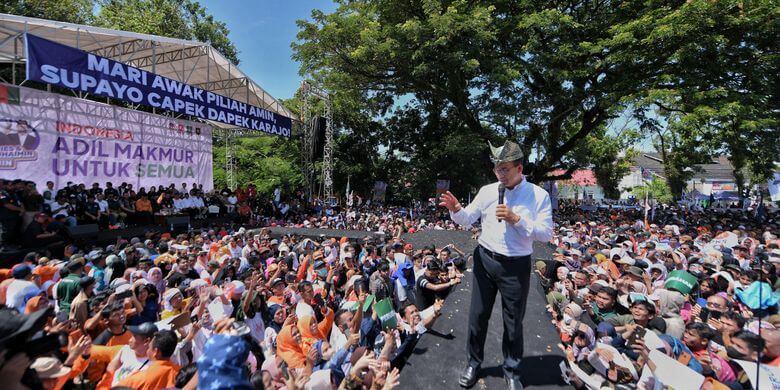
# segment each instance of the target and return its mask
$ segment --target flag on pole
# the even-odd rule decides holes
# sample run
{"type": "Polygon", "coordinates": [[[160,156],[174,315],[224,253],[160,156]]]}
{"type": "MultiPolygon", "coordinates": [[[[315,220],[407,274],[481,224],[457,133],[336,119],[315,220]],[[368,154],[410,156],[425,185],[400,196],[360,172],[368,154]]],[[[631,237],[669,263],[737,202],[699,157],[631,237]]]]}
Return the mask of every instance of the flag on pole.
{"type": "Polygon", "coordinates": [[[651,207],[650,206],[648,197],[649,195],[649,191],[645,190],[644,210],[644,219],[645,229],[649,230],[650,226],[649,227],[648,217],[648,213],[651,207]]]}
{"type": "Polygon", "coordinates": [[[350,178],[348,175],[348,180],[346,188],[347,203],[346,201],[347,206],[351,207],[353,204],[353,195],[350,186],[350,178]]]}

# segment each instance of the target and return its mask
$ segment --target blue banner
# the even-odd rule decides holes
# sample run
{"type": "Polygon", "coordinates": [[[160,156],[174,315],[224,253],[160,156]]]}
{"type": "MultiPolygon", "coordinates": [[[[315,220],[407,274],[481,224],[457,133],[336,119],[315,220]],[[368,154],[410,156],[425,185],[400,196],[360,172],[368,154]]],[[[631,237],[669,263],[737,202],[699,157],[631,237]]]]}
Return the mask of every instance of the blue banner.
{"type": "Polygon", "coordinates": [[[292,121],[288,117],[168,78],[115,61],[30,34],[26,34],[27,79],[42,82],[92,94],[144,105],[248,129],[261,131],[273,135],[290,137],[292,121]]]}

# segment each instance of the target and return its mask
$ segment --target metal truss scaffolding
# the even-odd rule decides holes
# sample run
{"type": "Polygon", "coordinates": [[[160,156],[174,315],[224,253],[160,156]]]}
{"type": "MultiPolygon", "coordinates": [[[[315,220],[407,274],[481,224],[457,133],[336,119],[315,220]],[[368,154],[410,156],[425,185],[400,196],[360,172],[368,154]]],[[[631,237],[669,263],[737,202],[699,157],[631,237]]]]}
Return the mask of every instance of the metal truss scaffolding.
{"type": "MultiPolygon", "coordinates": [[[[11,80],[0,80],[17,85],[23,85],[23,73],[17,69],[18,65],[23,65],[26,60],[24,48],[24,34],[28,33],[117,61],[200,88],[295,119],[294,115],[230,61],[207,43],[109,29],[0,13],[0,64],[11,64],[11,80]]],[[[235,125],[210,122],[216,128],[231,128],[235,125]]]]}
{"type": "MultiPolygon", "coordinates": [[[[0,65],[11,65],[11,80],[5,80],[0,77],[0,82],[9,82],[15,85],[24,85],[23,73],[16,69],[26,62],[24,46],[24,33],[29,33],[114,60],[200,88],[218,93],[241,102],[257,106],[292,119],[294,128],[298,121],[297,117],[218,51],[206,43],[102,28],[0,13],[0,65]]],[[[262,132],[234,127],[234,125],[210,121],[205,121],[214,127],[213,137],[222,139],[226,147],[225,154],[226,181],[229,188],[236,189],[236,163],[235,148],[237,138],[267,136],[262,132]]],[[[327,168],[326,194],[332,194],[331,168],[327,168]]],[[[327,106],[328,130],[330,133],[330,104],[325,93],[324,98],[327,106]]],[[[329,140],[326,146],[326,155],[332,156],[329,140]]],[[[332,163],[329,157],[326,166],[331,167],[332,163]]],[[[179,118],[172,113],[161,114],[179,118]]],[[[304,126],[307,132],[311,130],[309,126],[304,126]]]]}
{"type": "Polygon", "coordinates": [[[316,146],[316,132],[318,125],[315,114],[316,108],[311,99],[318,99],[324,102],[324,118],[326,122],[322,169],[323,198],[328,203],[335,204],[336,199],[333,193],[333,129],[332,106],[329,94],[325,91],[303,80],[302,84],[303,106],[301,116],[303,134],[302,145],[302,166],[306,199],[313,200],[315,191],[315,172],[314,157],[316,146]]]}

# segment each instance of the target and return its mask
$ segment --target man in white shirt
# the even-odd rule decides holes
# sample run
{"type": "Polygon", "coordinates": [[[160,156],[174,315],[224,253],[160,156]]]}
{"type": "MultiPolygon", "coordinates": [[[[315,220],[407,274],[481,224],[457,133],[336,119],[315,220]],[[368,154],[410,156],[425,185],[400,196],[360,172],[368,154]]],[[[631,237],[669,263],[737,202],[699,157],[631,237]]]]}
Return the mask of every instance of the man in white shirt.
{"type": "Polygon", "coordinates": [[[523,154],[518,144],[507,141],[501,148],[490,146],[497,182],[482,187],[472,202],[464,208],[450,191],[442,195],[440,205],[447,208],[453,221],[462,226],[467,226],[481,219],[482,233],[479,238],[479,244],[474,253],[474,274],[467,346],[469,360],[458,384],[464,387],[472,387],[477,379],[477,373],[484,357],[484,346],[490,317],[497,292],[501,292],[504,331],[503,335],[504,372],[508,389],[521,389],[520,374],[520,365],[523,353],[523,320],[529,287],[533,241],[549,241],[552,237],[553,224],[550,198],[547,192],[537,186],[526,181],[522,173],[523,154]]]}
{"type": "Polygon", "coordinates": [[[69,215],[69,211],[73,208],[72,207],[64,196],[61,196],[57,198],[56,202],[50,203],[51,212],[53,217],[64,216],[67,226],[76,226],[77,222],[76,218],[69,215]]]}
{"type": "Polygon", "coordinates": [[[181,212],[185,207],[184,200],[177,195],[176,195],[173,200],[173,204],[174,208],[177,212],[181,212]]]}
{"type": "Polygon", "coordinates": [[[132,335],[130,342],[122,347],[112,360],[109,367],[114,373],[112,385],[115,385],[128,376],[136,372],[141,371],[149,367],[148,349],[155,332],[158,330],[154,323],[149,322],[134,326],[127,326],[132,335]]]}
{"type": "Polygon", "coordinates": [[[23,314],[25,310],[26,301],[35,296],[41,293],[40,289],[32,280],[32,268],[25,263],[16,264],[12,269],[12,274],[13,280],[8,286],[6,292],[6,299],[5,306],[15,309],[23,314]]]}
{"type": "Polygon", "coordinates": [[[104,198],[103,194],[99,193],[98,192],[95,196],[95,201],[98,205],[100,213],[107,214],[108,212],[108,203],[104,198]]]}

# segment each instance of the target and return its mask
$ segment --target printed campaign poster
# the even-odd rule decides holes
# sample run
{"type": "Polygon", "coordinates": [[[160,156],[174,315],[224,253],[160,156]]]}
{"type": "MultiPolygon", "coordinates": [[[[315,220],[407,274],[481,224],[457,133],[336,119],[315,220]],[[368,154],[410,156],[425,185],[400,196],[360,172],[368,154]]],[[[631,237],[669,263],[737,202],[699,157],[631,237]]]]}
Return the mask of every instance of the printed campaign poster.
{"type": "Polygon", "coordinates": [[[291,119],[262,108],[252,105],[131,66],[27,33],[25,34],[26,74],[27,79],[41,82],[91,94],[143,105],[254,130],[277,136],[291,137],[291,119]]]}
{"type": "Polygon", "coordinates": [[[213,190],[211,127],[206,124],[169,118],[86,100],[0,83],[0,177],[7,179],[20,179],[34,181],[41,190],[47,181],[55,182],[55,188],[62,188],[69,182],[86,184],[99,183],[103,188],[107,181],[116,185],[126,182],[136,188],[185,183],[202,184],[205,191],[213,190]]]}

